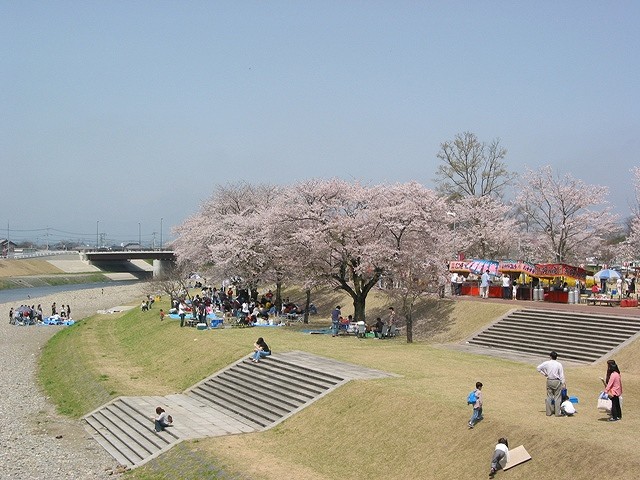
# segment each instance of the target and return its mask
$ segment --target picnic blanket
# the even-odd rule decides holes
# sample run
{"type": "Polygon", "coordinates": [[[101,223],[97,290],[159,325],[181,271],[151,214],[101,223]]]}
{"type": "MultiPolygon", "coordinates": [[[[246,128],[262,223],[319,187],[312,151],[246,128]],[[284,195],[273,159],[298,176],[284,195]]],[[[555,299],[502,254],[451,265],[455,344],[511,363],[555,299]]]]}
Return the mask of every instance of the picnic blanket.
{"type": "Polygon", "coordinates": [[[76,322],[75,321],[71,319],[64,319],[56,315],[55,316],[47,317],[43,318],[42,325],[63,325],[68,326],[72,325],[76,322]]]}

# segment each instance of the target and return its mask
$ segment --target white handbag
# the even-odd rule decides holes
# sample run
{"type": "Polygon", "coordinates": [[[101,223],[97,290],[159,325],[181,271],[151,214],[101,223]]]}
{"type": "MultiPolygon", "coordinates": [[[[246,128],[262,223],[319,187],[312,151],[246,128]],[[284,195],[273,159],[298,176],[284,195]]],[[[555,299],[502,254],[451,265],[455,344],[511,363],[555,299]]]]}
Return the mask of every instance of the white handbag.
{"type": "Polygon", "coordinates": [[[608,412],[610,411],[612,407],[612,403],[607,394],[604,391],[600,393],[598,397],[597,408],[600,411],[608,412]]]}

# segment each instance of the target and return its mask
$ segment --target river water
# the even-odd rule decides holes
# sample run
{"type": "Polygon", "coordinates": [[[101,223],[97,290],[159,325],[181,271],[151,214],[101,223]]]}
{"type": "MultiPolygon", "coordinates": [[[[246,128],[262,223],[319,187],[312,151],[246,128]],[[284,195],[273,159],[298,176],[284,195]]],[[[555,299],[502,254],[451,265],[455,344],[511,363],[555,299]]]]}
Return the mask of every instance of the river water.
{"type": "Polygon", "coordinates": [[[30,298],[33,298],[62,292],[73,291],[95,288],[100,288],[126,284],[130,284],[134,281],[129,280],[127,281],[119,281],[101,282],[82,284],[75,284],[40,287],[0,290],[0,303],[14,302],[21,303],[29,303],[30,298]]]}

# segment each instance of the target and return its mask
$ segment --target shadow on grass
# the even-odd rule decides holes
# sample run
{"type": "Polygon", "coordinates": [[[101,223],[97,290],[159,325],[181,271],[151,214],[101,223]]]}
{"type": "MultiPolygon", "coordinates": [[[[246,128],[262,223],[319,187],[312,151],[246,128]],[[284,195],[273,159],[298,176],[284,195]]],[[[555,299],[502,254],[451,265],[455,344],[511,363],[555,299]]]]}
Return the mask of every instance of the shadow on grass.
{"type": "Polygon", "coordinates": [[[448,332],[455,323],[453,315],[455,308],[455,302],[444,299],[429,299],[420,305],[414,315],[414,336],[421,339],[425,339],[440,334],[448,332]]]}

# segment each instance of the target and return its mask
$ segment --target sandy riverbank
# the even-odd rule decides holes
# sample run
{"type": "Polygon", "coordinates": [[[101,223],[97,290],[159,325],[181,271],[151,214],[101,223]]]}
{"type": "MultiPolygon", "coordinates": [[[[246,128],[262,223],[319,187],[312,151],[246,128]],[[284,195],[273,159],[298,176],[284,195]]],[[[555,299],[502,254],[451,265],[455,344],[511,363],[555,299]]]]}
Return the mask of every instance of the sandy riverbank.
{"type": "Polygon", "coordinates": [[[139,304],[149,289],[149,284],[137,282],[130,284],[122,284],[100,288],[67,291],[39,297],[33,297],[22,301],[7,302],[0,305],[0,311],[4,312],[5,319],[8,323],[8,312],[11,307],[18,307],[23,303],[35,306],[41,303],[45,317],[51,314],[51,304],[55,301],[57,305],[70,305],[73,320],[79,320],[95,314],[99,310],[106,310],[115,306],[139,304]]]}
{"type": "MultiPolygon", "coordinates": [[[[3,354],[3,367],[0,371],[0,389],[3,393],[0,402],[0,480],[9,479],[13,480],[49,478],[74,479],[92,479],[108,477],[116,463],[84,430],[80,421],[59,416],[36,382],[35,374],[42,347],[63,326],[15,326],[8,323],[9,308],[21,305],[19,301],[0,304],[5,319],[0,324],[0,350],[3,354]]],[[[29,305],[42,305],[44,314],[49,315],[52,303],[71,305],[73,319],[79,320],[95,314],[99,310],[107,310],[115,306],[139,305],[151,285],[143,283],[137,283],[63,292],[28,299],[29,305]]]]}

